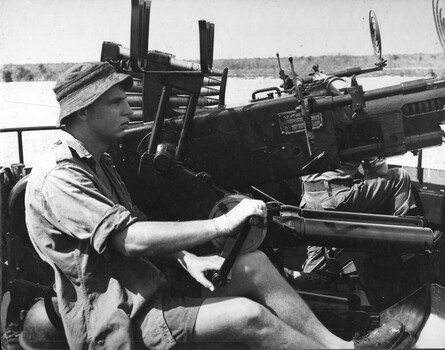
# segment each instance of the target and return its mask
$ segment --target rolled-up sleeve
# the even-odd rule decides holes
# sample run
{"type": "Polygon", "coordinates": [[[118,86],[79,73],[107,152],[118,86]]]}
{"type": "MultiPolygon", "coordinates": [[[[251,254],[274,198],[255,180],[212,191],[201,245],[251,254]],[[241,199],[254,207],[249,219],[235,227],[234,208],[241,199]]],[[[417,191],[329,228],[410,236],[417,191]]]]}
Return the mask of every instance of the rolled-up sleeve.
{"type": "Polygon", "coordinates": [[[116,204],[100,192],[94,182],[93,175],[78,165],[68,164],[55,167],[47,176],[42,187],[42,206],[47,214],[47,219],[62,232],[69,235],[78,240],[88,240],[93,248],[100,254],[104,254],[107,250],[107,241],[110,236],[122,231],[138,220],[130,211],[120,204],[116,204]]]}
{"type": "Polygon", "coordinates": [[[124,207],[120,205],[114,205],[104,214],[103,218],[94,229],[90,239],[91,244],[94,248],[99,254],[103,254],[106,250],[107,246],[107,240],[109,236],[117,232],[121,232],[133,223],[139,219],[131,216],[129,211],[124,207]]]}

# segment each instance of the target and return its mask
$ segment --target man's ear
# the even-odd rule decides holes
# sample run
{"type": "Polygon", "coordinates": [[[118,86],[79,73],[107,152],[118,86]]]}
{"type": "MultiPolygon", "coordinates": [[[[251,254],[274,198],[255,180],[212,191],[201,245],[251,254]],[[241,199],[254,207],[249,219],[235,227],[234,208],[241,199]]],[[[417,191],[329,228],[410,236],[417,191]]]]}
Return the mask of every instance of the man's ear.
{"type": "Polygon", "coordinates": [[[84,121],[88,120],[87,119],[87,108],[84,108],[80,109],[80,110],[76,112],[78,117],[79,118],[84,121]]]}

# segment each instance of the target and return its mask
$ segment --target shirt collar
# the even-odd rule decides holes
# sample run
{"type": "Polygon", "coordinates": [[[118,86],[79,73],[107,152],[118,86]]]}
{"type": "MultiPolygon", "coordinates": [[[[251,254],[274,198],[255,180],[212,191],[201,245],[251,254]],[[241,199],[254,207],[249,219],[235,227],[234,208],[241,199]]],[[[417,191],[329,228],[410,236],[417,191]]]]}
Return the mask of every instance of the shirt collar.
{"type": "MultiPolygon", "coordinates": [[[[91,153],[85,148],[81,142],[68,132],[62,130],[60,135],[61,140],[65,142],[69,148],[75,151],[79,157],[79,158],[83,159],[91,166],[95,169],[96,161],[93,157],[91,153]]],[[[105,153],[101,155],[100,163],[104,163],[109,165],[113,163],[109,153],[105,153]]]]}
{"type": "Polygon", "coordinates": [[[65,131],[61,131],[61,139],[66,143],[68,147],[72,149],[77,153],[80,158],[84,158],[93,159],[93,158],[90,152],[83,146],[81,142],[69,133],[65,131]]]}

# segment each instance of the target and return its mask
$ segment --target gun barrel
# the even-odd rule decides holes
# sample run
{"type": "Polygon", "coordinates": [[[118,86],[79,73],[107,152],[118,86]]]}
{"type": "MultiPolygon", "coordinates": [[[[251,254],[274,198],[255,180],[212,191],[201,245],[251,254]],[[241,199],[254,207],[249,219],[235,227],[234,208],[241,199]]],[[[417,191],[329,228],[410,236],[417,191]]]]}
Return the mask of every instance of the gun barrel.
{"type": "MultiPolygon", "coordinates": [[[[384,215],[364,213],[345,212],[329,210],[323,210],[301,209],[294,207],[296,210],[300,210],[300,216],[309,219],[332,220],[337,221],[360,222],[367,222],[379,224],[412,226],[423,227],[424,225],[424,220],[420,217],[401,217],[388,215],[384,215]]],[[[287,208],[285,206],[281,208],[287,208]]]]}
{"type": "MultiPolygon", "coordinates": [[[[445,88],[445,80],[418,79],[392,86],[365,91],[363,94],[364,101],[370,101],[382,98],[398,95],[405,95],[418,92],[437,89],[441,88],[445,88]]],[[[328,108],[339,106],[344,106],[349,105],[352,101],[352,96],[347,94],[339,96],[328,97],[312,100],[311,111],[316,112],[320,112],[328,108]]]]}
{"type": "Polygon", "coordinates": [[[279,68],[280,72],[282,70],[281,65],[279,54],[277,51],[276,55],[278,63],[279,68]]]}
{"type": "Polygon", "coordinates": [[[418,253],[422,253],[433,249],[434,239],[432,229],[409,225],[386,224],[363,221],[347,221],[304,218],[299,216],[295,213],[287,212],[282,212],[280,217],[277,219],[280,224],[284,224],[287,228],[291,228],[296,236],[305,244],[320,246],[335,247],[366,251],[379,250],[418,253]]]}

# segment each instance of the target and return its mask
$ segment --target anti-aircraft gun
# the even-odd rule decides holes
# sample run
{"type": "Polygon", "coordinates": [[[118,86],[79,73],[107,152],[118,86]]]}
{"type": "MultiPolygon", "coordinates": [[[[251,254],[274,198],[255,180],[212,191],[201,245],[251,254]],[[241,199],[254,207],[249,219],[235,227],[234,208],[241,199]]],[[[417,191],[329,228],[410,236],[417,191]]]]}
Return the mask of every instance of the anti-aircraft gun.
{"type": "MultiPolygon", "coordinates": [[[[443,136],[441,126],[445,121],[445,80],[441,78],[416,80],[398,85],[364,91],[355,76],[384,68],[386,62],[382,59],[379,27],[375,15],[370,11],[370,26],[374,49],[379,58],[377,65],[369,69],[356,68],[329,74],[327,79],[319,79],[318,66],[312,76],[298,77],[291,61],[292,72],[283,83],[283,88],[261,89],[253,93],[251,104],[229,108],[224,105],[228,69],[216,70],[213,65],[214,24],[199,20],[200,64],[181,61],[171,54],[148,49],[149,25],[151,2],[146,0],[132,0],[131,44],[129,50],[116,43],[103,42],[101,60],[111,62],[119,71],[133,76],[134,85],[127,95],[134,116],[121,144],[114,151],[116,165],[138,206],[153,218],[169,220],[202,219],[222,215],[246,196],[264,199],[268,204],[268,223],[249,222],[234,240],[214,241],[214,246],[201,249],[217,249],[227,258],[223,267],[209,276],[217,285],[222,285],[236,255],[252,249],[263,249],[283,273],[295,265],[295,251],[288,251],[308,244],[342,248],[342,256],[327,257],[325,264],[310,275],[287,273],[289,281],[307,301],[324,324],[335,333],[349,337],[355,332],[366,332],[393,318],[401,319],[408,333],[399,346],[405,347],[423,343],[422,335],[431,332],[428,319],[432,314],[443,321],[444,273],[440,233],[445,228],[444,195],[440,190],[419,192],[420,200],[424,209],[423,216],[407,217],[309,210],[299,208],[298,176],[336,168],[341,162],[375,155],[388,157],[442,144],[443,136]],[[341,91],[335,91],[335,78],[350,77],[353,83],[341,91]],[[256,97],[267,92],[267,98],[256,97]]],[[[438,2],[433,1],[434,14],[439,18],[438,2]]],[[[416,176],[421,183],[422,173],[420,166],[416,176]]]]}
{"type": "MultiPolygon", "coordinates": [[[[333,169],[343,161],[360,159],[370,156],[394,156],[442,144],[443,134],[441,127],[445,120],[445,80],[441,78],[421,79],[365,92],[355,76],[383,69],[387,63],[381,56],[380,32],[375,14],[370,12],[370,27],[374,50],[379,59],[375,67],[367,69],[356,68],[328,74],[329,79],[318,79],[318,66],[313,76],[298,78],[292,65],[292,85],[284,79],[283,88],[261,89],[253,93],[252,104],[228,108],[223,105],[227,68],[220,72],[212,68],[214,24],[203,21],[199,22],[201,65],[180,64],[170,55],[141,48],[148,35],[149,10],[133,16],[132,44],[129,55],[124,55],[120,45],[105,43],[101,59],[107,60],[135,78],[139,92],[127,95],[140,120],[131,125],[117,155],[121,161],[118,166],[138,204],[152,213],[162,213],[162,218],[185,220],[220,216],[247,195],[269,201],[269,216],[267,226],[243,230],[233,242],[214,242],[229,262],[213,275],[215,284],[222,284],[236,253],[260,247],[273,256],[291,246],[311,245],[336,246],[348,252],[348,259],[341,263],[329,257],[324,267],[315,274],[325,287],[320,291],[308,290],[296,280],[294,285],[317,311],[320,318],[340,335],[353,329],[363,331],[371,329],[386,319],[396,316],[400,309],[386,310],[402,298],[416,298],[441,291],[440,286],[431,287],[431,282],[442,282],[437,271],[427,276],[416,269],[412,278],[395,288],[391,283],[384,285],[378,275],[386,269],[396,276],[396,265],[405,278],[414,266],[431,270],[432,261],[438,260],[437,246],[443,227],[442,214],[410,217],[304,210],[295,205],[298,191],[289,202],[290,187],[286,180],[297,181],[298,176],[333,169]],[[211,81],[217,81],[218,101],[213,108],[208,108],[207,85],[211,81]],[[340,77],[352,77],[351,85],[336,92],[334,81],[340,77]],[[368,258],[364,252],[379,252],[384,258],[368,258]],[[184,97],[184,107],[176,108],[177,96],[184,97]],[[267,98],[254,98],[260,92],[268,92],[267,98]],[[349,288],[352,284],[361,286],[361,291],[349,288]],[[112,56],[104,53],[115,50],[112,56]],[[348,284],[347,291],[340,289],[348,284]]],[[[422,326],[416,313],[408,324],[409,335],[404,345],[414,343],[422,326]]],[[[422,192],[422,200],[429,205],[439,200],[436,193],[422,192]]],[[[134,8],[149,8],[149,2],[134,0],[134,8]]]]}

